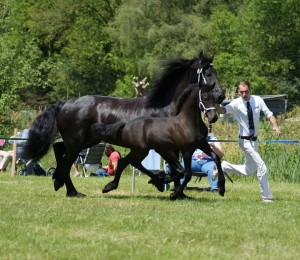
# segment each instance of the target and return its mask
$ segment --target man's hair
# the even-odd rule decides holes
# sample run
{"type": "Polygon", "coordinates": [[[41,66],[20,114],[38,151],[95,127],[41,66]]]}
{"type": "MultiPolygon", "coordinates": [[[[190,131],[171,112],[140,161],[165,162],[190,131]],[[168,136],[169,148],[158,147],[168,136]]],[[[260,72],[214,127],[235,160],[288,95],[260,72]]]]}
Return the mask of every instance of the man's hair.
{"type": "Polygon", "coordinates": [[[105,149],[112,150],[110,151],[115,151],[114,147],[112,145],[108,144],[106,144],[105,147],[105,149]]]}
{"type": "Polygon", "coordinates": [[[251,88],[250,82],[248,81],[241,81],[238,86],[238,90],[239,88],[239,86],[242,85],[244,86],[248,86],[249,91],[251,88]]]}

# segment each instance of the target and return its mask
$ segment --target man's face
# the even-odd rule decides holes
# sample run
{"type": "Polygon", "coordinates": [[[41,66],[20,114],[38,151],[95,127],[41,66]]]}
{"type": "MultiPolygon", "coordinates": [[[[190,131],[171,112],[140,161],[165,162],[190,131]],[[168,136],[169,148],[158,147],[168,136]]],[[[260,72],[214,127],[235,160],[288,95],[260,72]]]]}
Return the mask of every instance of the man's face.
{"type": "Polygon", "coordinates": [[[250,98],[250,94],[251,94],[248,86],[246,85],[239,85],[238,92],[239,90],[239,95],[246,101],[248,101],[250,98]]]}

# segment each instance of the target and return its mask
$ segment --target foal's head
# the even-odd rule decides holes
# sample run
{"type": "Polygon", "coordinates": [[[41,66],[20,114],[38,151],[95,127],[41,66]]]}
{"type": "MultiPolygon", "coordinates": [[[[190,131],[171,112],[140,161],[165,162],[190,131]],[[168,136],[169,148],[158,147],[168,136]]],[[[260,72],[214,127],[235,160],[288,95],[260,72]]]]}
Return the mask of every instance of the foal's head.
{"type": "Polygon", "coordinates": [[[217,121],[218,117],[216,112],[215,103],[213,95],[214,95],[212,91],[209,87],[205,86],[204,87],[200,87],[199,94],[199,108],[203,111],[205,115],[208,119],[209,123],[213,123],[217,121]]]}

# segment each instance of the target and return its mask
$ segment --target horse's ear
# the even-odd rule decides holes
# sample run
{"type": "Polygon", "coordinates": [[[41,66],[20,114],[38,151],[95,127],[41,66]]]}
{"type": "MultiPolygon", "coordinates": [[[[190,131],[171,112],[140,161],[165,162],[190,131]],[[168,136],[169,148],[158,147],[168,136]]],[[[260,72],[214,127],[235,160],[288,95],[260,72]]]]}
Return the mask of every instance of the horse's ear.
{"type": "Polygon", "coordinates": [[[203,56],[203,51],[201,51],[199,55],[200,60],[203,56]]]}

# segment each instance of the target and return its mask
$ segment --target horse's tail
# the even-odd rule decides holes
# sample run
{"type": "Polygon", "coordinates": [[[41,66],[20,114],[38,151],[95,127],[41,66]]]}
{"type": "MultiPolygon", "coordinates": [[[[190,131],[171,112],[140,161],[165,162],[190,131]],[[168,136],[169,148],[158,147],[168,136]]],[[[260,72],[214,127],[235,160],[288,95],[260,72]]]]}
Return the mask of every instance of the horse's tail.
{"type": "Polygon", "coordinates": [[[104,141],[108,143],[110,143],[118,145],[118,143],[122,142],[122,132],[125,125],[125,123],[123,122],[119,122],[112,124],[108,124],[96,123],[92,125],[92,132],[95,137],[100,138],[104,141]]]}
{"type": "Polygon", "coordinates": [[[51,145],[55,138],[56,132],[57,134],[56,118],[61,109],[65,102],[58,102],[48,108],[41,114],[36,118],[29,129],[28,138],[21,153],[21,158],[38,160],[44,156],[48,151],[51,145]]]}

